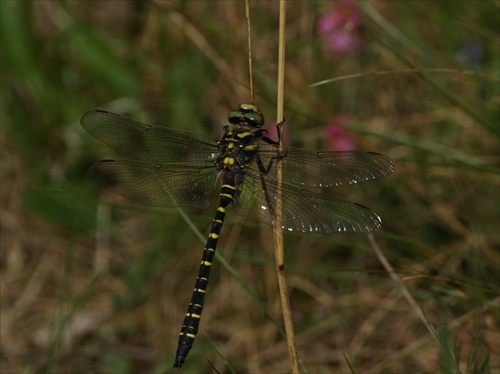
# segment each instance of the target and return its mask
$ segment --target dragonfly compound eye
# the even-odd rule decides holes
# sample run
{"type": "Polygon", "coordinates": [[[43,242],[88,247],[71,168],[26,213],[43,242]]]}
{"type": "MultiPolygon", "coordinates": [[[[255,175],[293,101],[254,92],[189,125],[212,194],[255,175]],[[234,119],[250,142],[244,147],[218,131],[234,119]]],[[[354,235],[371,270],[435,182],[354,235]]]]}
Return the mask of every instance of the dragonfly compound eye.
{"type": "Polygon", "coordinates": [[[244,114],[244,118],[245,118],[247,123],[253,127],[261,128],[264,124],[264,119],[263,115],[259,112],[260,113],[253,112],[249,112],[244,114]]]}
{"type": "Polygon", "coordinates": [[[246,122],[253,127],[261,128],[264,124],[264,116],[256,106],[252,104],[241,104],[239,108],[241,113],[243,114],[245,121],[246,122]]]}
{"type": "Polygon", "coordinates": [[[246,124],[253,127],[259,128],[264,125],[264,116],[259,112],[243,112],[239,110],[235,110],[229,114],[228,119],[231,124],[236,125],[246,124]]]}
{"type": "Polygon", "coordinates": [[[243,112],[239,110],[235,111],[229,112],[228,119],[231,124],[239,124],[245,121],[245,117],[243,112]]]}
{"type": "Polygon", "coordinates": [[[259,128],[264,125],[264,118],[261,112],[253,105],[247,104],[243,104],[240,108],[240,110],[229,112],[228,119],[230,123],[235,125],[242,124],[246,124],[253,127],[259,128]]]}

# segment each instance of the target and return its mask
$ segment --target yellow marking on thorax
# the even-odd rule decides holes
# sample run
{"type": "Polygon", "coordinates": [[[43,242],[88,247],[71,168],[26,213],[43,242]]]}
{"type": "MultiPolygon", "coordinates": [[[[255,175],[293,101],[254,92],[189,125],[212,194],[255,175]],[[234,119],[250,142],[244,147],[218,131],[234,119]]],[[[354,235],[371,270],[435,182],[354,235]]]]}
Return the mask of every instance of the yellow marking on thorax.
{"type": "Polygon", "coordinates": [[[252,134],[252,132],[242,132],[240,133],[239,133],[236,135],[237,137],[242,139],[248,136],[251,136],[252,134]]]}
{"type": "Polygon", "coordinates": [[[223,162],[226,165],[233,165],[235,161],[234,158],[230,157],[226,157],[223,162]]]}

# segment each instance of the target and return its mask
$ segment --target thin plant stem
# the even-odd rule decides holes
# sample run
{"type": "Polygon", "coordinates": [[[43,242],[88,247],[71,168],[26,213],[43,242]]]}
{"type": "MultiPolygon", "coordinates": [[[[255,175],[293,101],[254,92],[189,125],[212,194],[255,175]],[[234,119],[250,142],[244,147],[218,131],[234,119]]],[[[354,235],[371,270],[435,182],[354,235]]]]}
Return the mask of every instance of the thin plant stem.
{"type": "Polygon", "coordinates": [[[247,24],[247,28],[248,50],[248,56],[249,76],[249,81],[250,93],[251,103],[254,104],[254,88],[253,81],[252,48],[252,41],[251,28],[250,13],[249,0],[245,0],[245,9],[247,24]]]}
{"type": "Polygon", "coordinates": [[[418,304],[394,270],[394,269],[380,249],[372,233],[368,233],[367,235],[371,245],[376,255],[383,266],[393,281],[397,284],[400,291],[405,298],[418,316],[426,327],[431,335],[437,339],[436,331],[434,328],[425,316],[418,304]]]}
{"type": "MultiPolygon", "coordinates": [[[[285,274],[284,259],[284,247],[282,225],[282,195],[281,191],[282,179],[282,166],[279,156],[276,164],[278,185],[276,207],[276,218],[273,232],[274,234],[274,244],[276,265],[279,289],[289,353],[292,374],[299,373],[299,367],[296,348],[294,332],[285,274]]],[[[284,84],[285,50],[286,1],[287,0],[280,0],[279,39],[278,70],[277,105],[277,122],[282,123],[284,119],[284,84]]],[[[278,154],[282,154],[282,142],[281,140],[278,149],[278,154]]],[[[281,139],[282,127],[278,125],[279,139],[281,139]]]]}
{"type": "MultiPolygon", "coordinates": [[[[392,266],[388,261],[382,252],[372,233],[368,233],[368,238],[373,249],[376,255],[381,263],[384,267],[391,278],[397,285],[400,291],[424,325],[428,330],[431,336],[445,349],[444,345],[440,340],[435,328],[432,325],[426,316],[401,279],[394,270],[392,266]]],[[[449,352],[454,358],[454,352],[449,352]]]]}

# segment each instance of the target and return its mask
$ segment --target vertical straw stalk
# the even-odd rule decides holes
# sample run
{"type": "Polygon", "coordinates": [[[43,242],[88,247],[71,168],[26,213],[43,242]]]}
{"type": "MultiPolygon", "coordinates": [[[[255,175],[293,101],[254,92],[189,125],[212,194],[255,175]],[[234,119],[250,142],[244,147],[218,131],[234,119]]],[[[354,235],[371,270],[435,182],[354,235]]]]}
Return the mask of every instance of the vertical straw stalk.
{"type": "MultiPolygon", "coordinates": [[[[281,192],[282,178],[282,168],[279,156],[276,163],[278,184],[276,211],[276,216],[274,228],[274,241],[275,257],[278,280],[279,289],[289,353],[292,373],[299,373],[299,368],[297,356],[294,332],[285,274],[284,259],[284,250],[282,224],[282,196],[281,192]]],[[[278,70],[277,105],[277,122],[282,123],[284,119],[284,80],[285,58],[285,37],[286,15],[286,0],[280,0],[279,37],[278,70]]],[[[278,125],[279,139],[282,139],[282,125],[278,125]]],[[[281,140],[277,153],[282,154],[282,142],[281,140]]]]}
{"type": "MultiPolygon", "coordinates": [[[[281,159],[278,157],[276,161],[278,185],[275,223],[273,233],[274,240],[275,258],[279,289],[290,360],[291,368],[291,372],[295,374],[299,374],[299,368],[296,349],[295,338],[286,282],[284,264],[284,250],[282,224],[282,196],[281,192],[282,176],[281,159]]],[[[284,120],[284,78],[285,56],[285,35],[286,13],[286,0],[280,0],[279,36],[278,71],[277,102],[277,123],[278,139],[282,139],[282,123],[284,120]]],[[[249,68],[250,91],[251,101],[254,104],[254,88],[253,83],[252,60],[251,25],[250,19],[249,4],[249,0],[245,0],[245,6],[247,23],[249,68]]],[[[282,142],[281,140],[278,149],[278,154],[282,155],[282,142]]]]}

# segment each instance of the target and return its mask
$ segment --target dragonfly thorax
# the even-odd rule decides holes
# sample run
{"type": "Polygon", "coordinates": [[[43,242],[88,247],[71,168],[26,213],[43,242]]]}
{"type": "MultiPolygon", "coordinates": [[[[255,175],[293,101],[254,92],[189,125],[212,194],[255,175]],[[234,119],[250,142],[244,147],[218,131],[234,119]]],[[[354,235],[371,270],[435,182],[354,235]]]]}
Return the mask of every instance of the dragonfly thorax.
{"type": "Polygon", "coordinates": [[[262,138],[264,130],[258,129],[245,123],[237,125],[229,126],[224,127],[224,133],[221,139],[218,143],[218,147],[219,151],[216,159],[214,163],[217,170],[236,174],[243,174],[245,166],[253,160],[258,150],[258,141],[262,138]]]}

